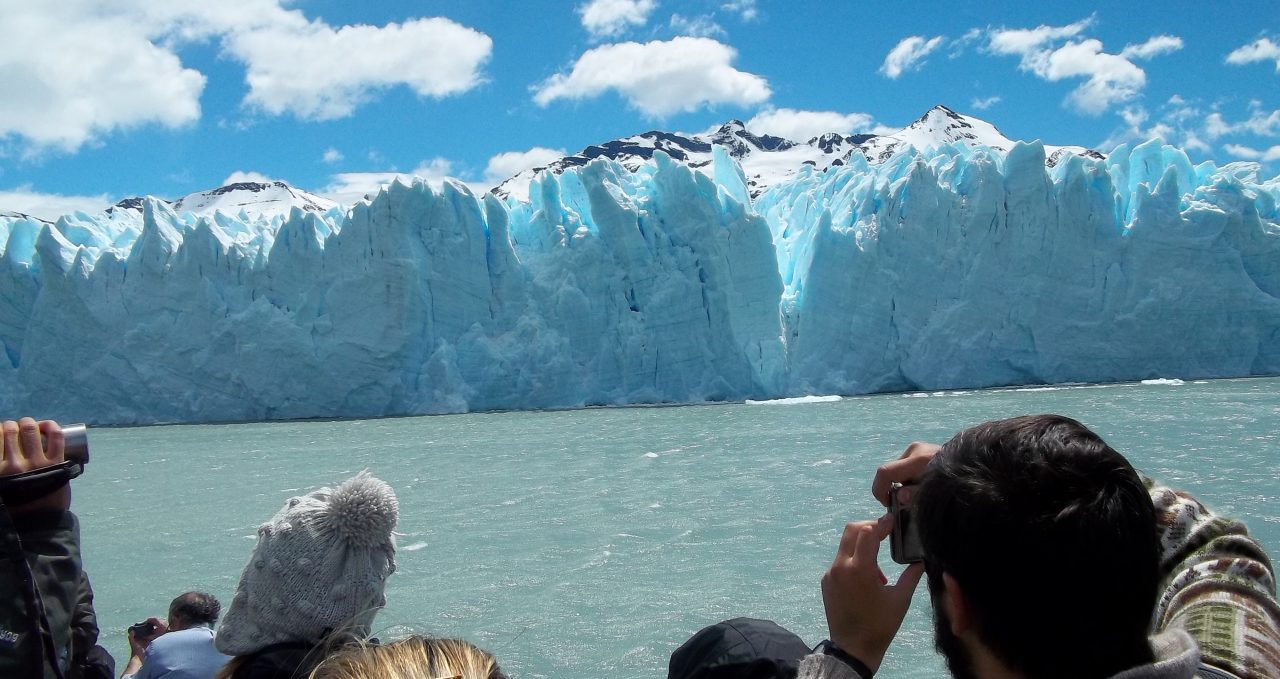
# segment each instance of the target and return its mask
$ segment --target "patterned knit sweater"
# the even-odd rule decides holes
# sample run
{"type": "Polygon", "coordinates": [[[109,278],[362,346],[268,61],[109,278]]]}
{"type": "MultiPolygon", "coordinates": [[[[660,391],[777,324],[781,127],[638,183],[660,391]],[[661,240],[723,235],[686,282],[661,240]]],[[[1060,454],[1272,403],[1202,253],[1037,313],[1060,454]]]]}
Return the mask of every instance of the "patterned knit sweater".
{"type": "MultiPolygon", "coordinates": [[[[1156,509],[1161,548],[1162,591],[1152,620],[1152,645],[1157,657],[1154,663],[1124,671],[1116,679],[1230,679],[1280,679],[1280,607],[1277,603],[1275,577],[1269,558],[1240,522],[1216,515],[1190,495],[1164,487],[1149,479],[1143,479],[1156,509]]],[[[825,654],[811,654],[802,661],[798,679],[866,679],[838,660],[825,654]]]]}
{"type": "Polygon", "coordinates": [[[1243,679],[1280,679],[1280,607],[1277,603],[1275,575],[1267,555],[1240,522],[1214,514],[1189,494],[1163,487],[1149,479],[1144,479],[1157,513],[1162,553],[1163,589],[1152,621],[1155,632],[1176,627],[1187,631],[1199,645],[1202,664],[1227,671],[1243,679]]]}

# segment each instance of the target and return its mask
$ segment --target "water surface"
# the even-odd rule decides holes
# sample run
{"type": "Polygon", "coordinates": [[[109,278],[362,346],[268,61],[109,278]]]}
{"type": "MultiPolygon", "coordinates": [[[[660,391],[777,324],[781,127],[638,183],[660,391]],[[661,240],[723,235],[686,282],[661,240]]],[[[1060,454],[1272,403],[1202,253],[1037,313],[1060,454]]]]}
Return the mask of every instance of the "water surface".
{"type": "MultiPolygon", "coordinates": [[[[513,677],[665,678],[668,654],[700,626],[738,615],[772,618],[814,644],[827,635],[817,582],[832,558],[845,521],[875,517],[882,511],[868,493],[873,470],[915,440],[943,441],[960,428],[991,418],[1054,411],[1083,420],[1148,474],[1191,491],[1214,508],[1245,520],[1273,556],[1280,545],[1280,379],[1252,379],[1179,384],[1123,385],[876,396],[821,402],[482,414],[374,420],[159,427],[92,431],[93,463],[75,486],[74,505],[82,519],[85,563],[95,588],[104,644],[124,663],[124,627],[148,615],[163,615],[169,599],[182,591],[204,588],[228,603],[252,546],[256,528],[288,499],[367,468],[397,489],[401,505],[398,570],[388,584],[389,607],[377,619],[383,635],[414,632],[466,637],[495,652],[513,677]]],[[[946,673],[933,651],[927,597],[922,587],[882,671],[885,677],[944,677],[946,673]]],[[[897,575],[884,546],[882,559],[891,578],[897,575]]]]}

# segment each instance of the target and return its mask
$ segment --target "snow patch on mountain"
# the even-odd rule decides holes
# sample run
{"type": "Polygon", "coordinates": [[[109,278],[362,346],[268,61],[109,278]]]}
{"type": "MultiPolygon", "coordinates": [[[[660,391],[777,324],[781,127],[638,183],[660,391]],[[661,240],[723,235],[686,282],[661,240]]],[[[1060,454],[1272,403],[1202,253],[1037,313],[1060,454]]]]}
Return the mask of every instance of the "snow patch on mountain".
{"type": "MultiPolygon", "coordinates": [[[[609,158],[634,171],[651,160],[654,152],[659,150],[705,174],[710,173],[712,146],[724,146],[742,168],[752,198],[793,176],[805,166],[820,170],[849,163],[855,152],[874,165],[886,162],[896,154],[913,148],[918,152],[932,151],[951,143],[973,148],[982,147],[1004,154],[1015,144],[992,124],[938,105],[903,130],[881,136],[868,134],[850,135],[830,133],[805,141],[790,140],[770,135],[757,136],[735,119],[699,134],[688,134],[654,131],[589,147],[545,166],[524,171],[497,186],[493,191],[497,196],[528,202],[530,181],[541,171],[559,173],[601,157],[609,158]]],[[[1097,159],[1105,158],[1101,152],[1079,146],[1045,146],[1047,167],[1055,166],[1066,155],[1080,155],[1097,159]]]]}

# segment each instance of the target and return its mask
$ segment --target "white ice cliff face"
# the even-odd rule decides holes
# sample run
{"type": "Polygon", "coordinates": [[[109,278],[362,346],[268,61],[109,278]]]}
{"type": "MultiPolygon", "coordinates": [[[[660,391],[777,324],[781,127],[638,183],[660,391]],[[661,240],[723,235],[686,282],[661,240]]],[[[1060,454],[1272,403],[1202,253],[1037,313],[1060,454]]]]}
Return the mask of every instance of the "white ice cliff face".
{"type": "Polygon", "coordinates": [[[393,185],[339,222],[299,211],[258,241],[238,242],[213,218],[186,223],[161,203],[146,203],[142,230],[126,252],[103,246],[99,257],[67,241],[56,224],[42,227],[30,248],[13,235],[0,270],[0,329],[0,409],[105,423],[355,416],[654,402],[682,402],[767,397],[785,390],[785,357],[777,302],[782,292],[767,223],[731,196],[746,194],[742,185],[725,188],[662,155],[656,166],[634,174],[609,160],[534,181],[532,203],[507,205],[492,196],[476,197],[462,183],[393,185]]]}
{"type": "Polygon", "coordinates": [[[1067,154],[1049,168],[1041,144],[1013,143],[1007,151],[955,142],[917,153],[908,142],[874,166],[857,153],[843,166],[804,169],[752,199],[742,168],[718,146],[709,171],[695,171],[660,152],[634,170],[606,158],[532,179],[528,201],[474,195],[462,183],[394,185],[349,212],[293,210],[287,217],[193,215],[150,200],[136,217],[74,215],[52,224],[21,218],[0,219],[5,235],[0,271],[0,410],[103,423],[367,416],[636,403],[678,402],[1054,382],[1280,374],[1280,180],[1259,181],[1256,164],[1192,165],[1181,151],[1152,142],[1099,157],[1067,154]]]}
{"type": "Polygon", "coordinates": [[[1273,374],[1280,371],[1280,237],[1276,204],[1280,182],[1258,183],[1243,166],[1192,166],[1182,151],[1153,142],[1135,148],[1119,147],[1105,161],[1072,155],[1046,171],[1042,145],[1017,143],[1005,155],[955,144],[924,156],[900,155],[879,166],[857,165],[824,173],[808,173],[766,195],[755,205],[773,227],[785,289],[782,306],[788,329],[789,385],[796,392],[826,394],[1085,381],[1123,381],[1161,376],[1204,377],[1273,374]]]}

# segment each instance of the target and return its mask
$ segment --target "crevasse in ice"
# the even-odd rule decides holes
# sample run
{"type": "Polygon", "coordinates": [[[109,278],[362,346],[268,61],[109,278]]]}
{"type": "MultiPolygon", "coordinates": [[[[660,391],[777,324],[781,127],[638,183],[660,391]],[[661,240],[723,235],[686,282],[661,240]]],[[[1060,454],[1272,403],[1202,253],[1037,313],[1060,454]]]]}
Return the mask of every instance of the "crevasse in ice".
{"type": "Polygon", "coordinates": [[[0,410],[109,423],[367,416],[614,404],[750,399],[1057,382],[1236,376],[1280,373],[1280,179],[1260,180],[1256,164],[1193,165],[1179,149],[1151,142],[1116,148],[1105,160],[1069,154],[1048,169],[1040,143],[1017,143],[1007,151],[953,144],[919,153],[907,146],[874,166],[856,154],[847,165],[801,171],[752,199],[736,161],[717,149],[710,172],[696,172],[662,154],[633,172],[607,158],[531,181],[528,201],[475,195],[460,182],[395,184],[353,209],[271,216],[179,214],[159,201],[147,201],[140,221],[125,212],[66,216],[53,225],[17,218],[0,226],[0,410]]]}

